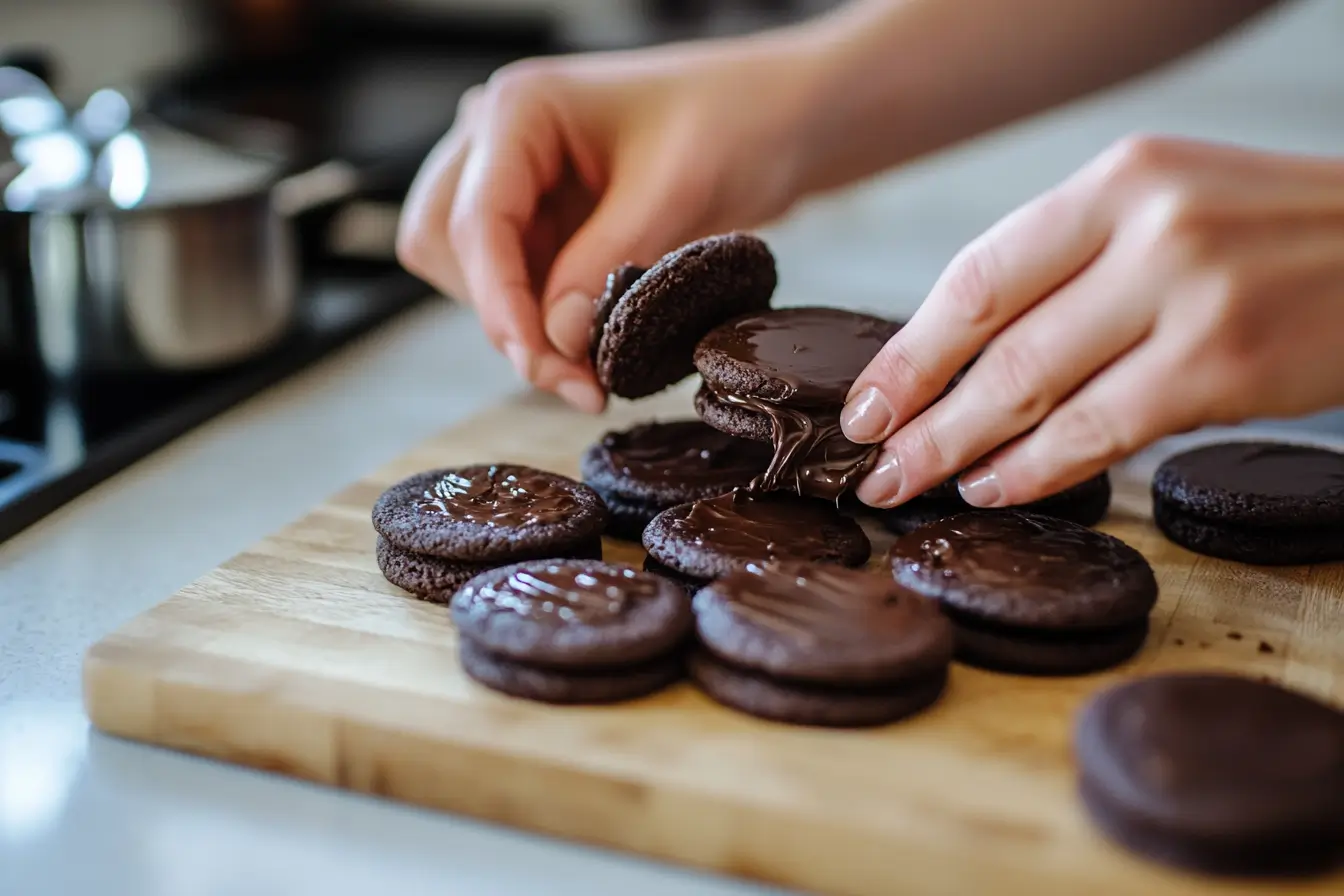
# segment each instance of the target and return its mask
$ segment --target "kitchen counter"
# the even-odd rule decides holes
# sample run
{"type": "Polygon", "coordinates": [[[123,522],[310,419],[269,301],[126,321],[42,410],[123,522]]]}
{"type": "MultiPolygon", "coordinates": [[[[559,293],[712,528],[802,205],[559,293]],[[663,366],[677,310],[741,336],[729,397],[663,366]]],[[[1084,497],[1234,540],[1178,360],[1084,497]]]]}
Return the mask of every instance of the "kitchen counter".
{"type": "MultiPolygon", "coordinates": [[[[179,440],[0,547],[0,894],[212,894],[366,893],[377,886],[399,894],[749,894],[762,889],[122,742],[90,732],[79,705],[79,659],[90,643],[371,469],[391,460],[426,436],[517,389],[507,365],[488,350],[469,313],[434,302],[179,440]]],[[[1317,3],[1290,12],[1232,51],[932,160],[806,208],[770,234],[781,261],[781,297],[785,303],[824,302],[907,314],[958,247],[1018,202],[1063,176],[1118,136],[1130,130],[1165,130],[1287,149],[1340,152],[1344,144],[1344,12],[1335,4],[1317,3]]]]}

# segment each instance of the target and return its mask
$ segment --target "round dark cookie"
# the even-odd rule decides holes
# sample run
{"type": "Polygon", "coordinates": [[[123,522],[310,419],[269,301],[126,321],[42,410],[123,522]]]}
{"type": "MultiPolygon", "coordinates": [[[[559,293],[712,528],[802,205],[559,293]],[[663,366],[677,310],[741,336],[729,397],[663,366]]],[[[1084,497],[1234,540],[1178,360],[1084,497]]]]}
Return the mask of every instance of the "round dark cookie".
{"type": "Polygon", "coordinates": [[[594,672],[558,671],[511,661],[494,655],[470,640],[462,639],[458,645],[459,660],[465,673],[480,684],[508,695],[553,704],[603,704],[638,698],[658,691],[682,678],[685,672],[684,657],[679,651],[630,667],[594,672]]]}
{"type": "Polygon", "coordinates": [[[644,530],[644,546],[655,560],[687,576],[714,579],[751,563],[786,559],[855,567],[864,565],[871,553],[871,545],[860,524],[824,501],[779,492],[761,495],[740,491],[671,508],[654,519],[644,530]]]}
{"type": "Polygon", "coordinates": [[[694,349],[695,366],[710,389],[722,393],[750,396],[768,402],[813,399],[842,406],[849,387],[886,342],[902,327],[900,323],[872,315],[828,307],[795,307],[741,315],[709,331],[694,349]]]}
{"type": "Polygon", "coordinates": [[[1166,502],[1169,509],[1216,523],[1256,528],[1291,529],[1325,527],[1344,528],[1344,453],[1316,447],[1257,441],[1212,444],[1173,456],[1157,468],[1152,485],[1153,496],[1166,502]]]}
{"type": "Polygon", "coordinates": [[[594,304],[589,343],[589,358],[596,369],[598,351],[602,333],[618,302],[636,281],[647,272],[646,268],[626,263],[611,272],[606,279],[604,291],[594,304]]]}
{"type": "Polygon", "coordinates": [[[689,659],[690,678],[712,699],[733,709],[767,720],[799,725],[837,727],[869,727],[893,723],[922,711],[936,702],[946,688],[946,670],[922,678],[876,688],[844,688],[783,682],[727,664],[703,650],[694,650],[689,659]]]}
{"type": "Polygon", "coordinates": [[[596,356],[597,379],[609,393],[632,399],[654,394],[694,373],[693,355],[698,340],[720,323],[737,315],[767,308],[777,283],[775,260],[763,240],[745,233],[731,233],[698,240],[668,254],[637,279],[616,303],[602,330],[596,356]]]}
{"type": "Polygon", "coordinates": [[[411,476],[387,489],[377,500],[372,511],[373,527],[392,545],[409,552],[474,563],[517,560],[530,557],[563,556],[577,544],[585,544],[602,533],[608,511],[598,494],[587,486],[560,475],[518,465],[500,464],[430,470],[411,476]]]}
{"type": "Polygon", "coordinates": [[[697,419],[642,423],[621,431],[609,432],[584,452],[580,466],[583,480],[603,495],[610,494],[625,501],[659,505],[661,509],[719,495],[745,485],[768,467],[772,452],[766,446],[727,435],[697,419]]]}
{"type": "Polygon", "coordinates": [[[1048,630],[1080,630],[1113,628],[1146,618],[1157,600],[1158,588],[1153,572],[1145,557],[1119,539],[1066,520],[1020,512],[998,511],[966,513],[940,520],[897,539],[890,550],[893,575],[898,582],[970,618],[1009,627],[1048,630]]]}
{"type": "MultiPolygon", "coordinates": [[[[1057,493],[1027,504],[1003,509],[1013,511],[1034,513],[1071,521],[1089,527],[1098,524],[1108,512],[1112,496],[1112,484],[1108,473],[1104,473],[1057,493]]],[[[898,507],[880,512],[880,518],[886,528],[897,534],[905,534],[936,521],[961,513],[977,510],[960,498],[955,477],[898,507]]]]}
{"type": "Polygon", "coordinates": [[[455,561],[411,553],[392,546],[383,536],[377,536],[375,553],[377,564],[385,579],[394,585],[416,596],[435,603],[448,603],[458,588],[476,575],[491,568],[490,564],[455,561]]]}
{"type": "Polygon", "coordinates": [[[1155,526],[1172,542],[1202,555],[1244,563],[1270,566],[1324,563],[1344,560],[1344,528],[1322,527],[1308,529],[1260,528],[1217,523],[1188,515],[1159,496],[1154,498],[1153,513],[1155,526]]]}
{"type": "Polygon", "coordinates": [[[1062,676],[1081,675],[1112,668],[1130,659],[1142,649],[1150,627],[1146,619],[1113,628],[1082,632],[1040,632],[981,625],[953,616],[957,660],[967,665],[1010,674],[1044,676],[1062,676]]]}
{"type": "Polygon", "coordinates": [[[1204,673],[1159,675],[1118,684],[1093,697],[1078,716],[1074,732],[1074,754],[1080,770],[1080,791],[1089,814],[1102,830],[1123,845],[1152,859],[1198,870],[1234,874],[1306,874],[1337,867],[1344,861],[1344,713],[1312,698],[1269,683],[1233,675],[1204,673]]]}
{"type": "MultiPolygon", "coordinates": [[[[432,603],[448,603],[459,588],[473,577],[496,567],[496,563],[470,563],[417,554],[396,547],[379,535],[376,541],[376,561],[385,578],[392,584],[432,603]]],[[[602,559],[602,546],[600,536],[573,546],[566,556],[578,559],[602,559]]]]}
{"type": "Polygon", "coordinates": [[[734,667],[756,671],[776,679],[843,686],[919,678],[946,668],[953,656],[953,627],[936,603],[872,573],[835,566],[786,562],[762,565],[752,564],[713,581],[694,597],[696,628],[701,644],[734,667]]]}
{"type": "Polygon", "coordinates": [[[662,577],[622,564],[587,561],[548,559],[521,563],[485,572],[468,581],[453,597],[450,612],[458,633],[498,657],[531,665],[566,669],[607,667],[634,664],[667,653],[686,640],[693,626],[693,617],[682,590],[662,577]]]}
{"type": "Polygon", "coordinates": [[[691,597],[711,581],[708,579],[686,575],[659,562],[650,555],[646,555],[643,566],[644,571],[658,575],[682,587],[688,597],[691,597]]]}

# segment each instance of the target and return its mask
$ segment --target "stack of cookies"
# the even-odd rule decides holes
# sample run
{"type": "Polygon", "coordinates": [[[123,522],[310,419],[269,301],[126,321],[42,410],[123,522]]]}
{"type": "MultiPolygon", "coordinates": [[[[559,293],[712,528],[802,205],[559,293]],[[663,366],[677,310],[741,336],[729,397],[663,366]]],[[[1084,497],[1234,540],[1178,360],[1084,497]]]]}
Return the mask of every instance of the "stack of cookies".
{"type": "Polygon", "coordinates": [[[691,659],[692,678],[715,700],[753,715],[798,724],[852,727],[885,724],[913,714],[934,703],[943,691],[953,651],[953,627],[934,603],[870,573],[826,565],[791,562],[748,565],[713,581],[695,596],[694,605],[700,648],[691,659]]]}
{"type": "Polygon", "coordinates": [[[1020,512],[974,512],[945,518],[899,538],[890,551],[893,576],[898,583],[941,603],[956,627],[958,659],[968,664],[1003,672],[1044,675],[1081,674],[1111,667],[1131,657],[1143,645],[1159,590],[1152,569],[1142,555],[1118,539],[1065,520],[1020,512]]]}
{"type": "Polygon", "coordinates": [[[609,515],[603,501],[593,490],[566,477],[518,465],[496,464],[432,470],[411,476],[387,489],[374,504],[371,521],[378,534],[376,553],[378,565],[389,582],[427,601],[446,603],[461,585],[481,572],[521,560],[553,557],[602,558],[601,535],[609,515]]]}
{"type": "Polygon", "coordinates": [[[683,673],[683,647],[692,625],[691,610],[679,588],[659,577],[624,565],[582,560],[540,560],[494,569],[472,578],[457,592],[451,603],[451,616],[459,635],[459,655],[466,674],[484,685],[515,696],[552,703],[603,703],[646,695],[678,679],[683,673]]]}

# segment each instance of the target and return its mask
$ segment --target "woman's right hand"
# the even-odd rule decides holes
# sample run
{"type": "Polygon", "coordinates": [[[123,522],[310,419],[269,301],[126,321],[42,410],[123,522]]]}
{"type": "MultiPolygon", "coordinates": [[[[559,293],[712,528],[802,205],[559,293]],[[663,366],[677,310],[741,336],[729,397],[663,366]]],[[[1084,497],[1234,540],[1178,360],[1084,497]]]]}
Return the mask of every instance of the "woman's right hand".
{"type": "Polygon", "coordinates": [[[788,31],[746,40],[667,46],[645,51],[533,59],[510,65],[462,98],[455,124],[426,160],[409,193],[398,235],[398,257],[407,268],[447,294],[473,304],[488,338],[527,380],[585,411],[600,412],[606,400],[587,359],[592,306],[610,270],[627,261],[647,266],[675,247],[706,234],[759,225],[787,211],[798,191],[801,122],[814,102],[807,72],[811,50],[788,31]]]}

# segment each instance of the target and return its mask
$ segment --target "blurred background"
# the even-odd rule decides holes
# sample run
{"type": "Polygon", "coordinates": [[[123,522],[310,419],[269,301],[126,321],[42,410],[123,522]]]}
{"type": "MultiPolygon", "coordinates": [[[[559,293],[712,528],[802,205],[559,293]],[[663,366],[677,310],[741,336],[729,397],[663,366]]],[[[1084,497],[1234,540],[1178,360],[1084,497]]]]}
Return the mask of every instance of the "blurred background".
{"type": "MultiPolygon", "coordinates": [[[[426,298],[427,289],[394,264],[393,240],[399,204],[421,158],[448,126],[460,93],[511,60],[539,54],[645,45],[680,38],[739,33],[792,21],[838,5],[827,0],[0,0],[0,540],[167,440],[426,298]]],[[[781,303],[834,302],[896,316],[908,314],[958,246],[1127,132],[1158,131],[1292,150],[1340,152],[1344,140],[1344,2],[1300,0],[1178,66],[915,163],[846,192],[809,203],[769,233],[781,263],[781,303]]]]}

